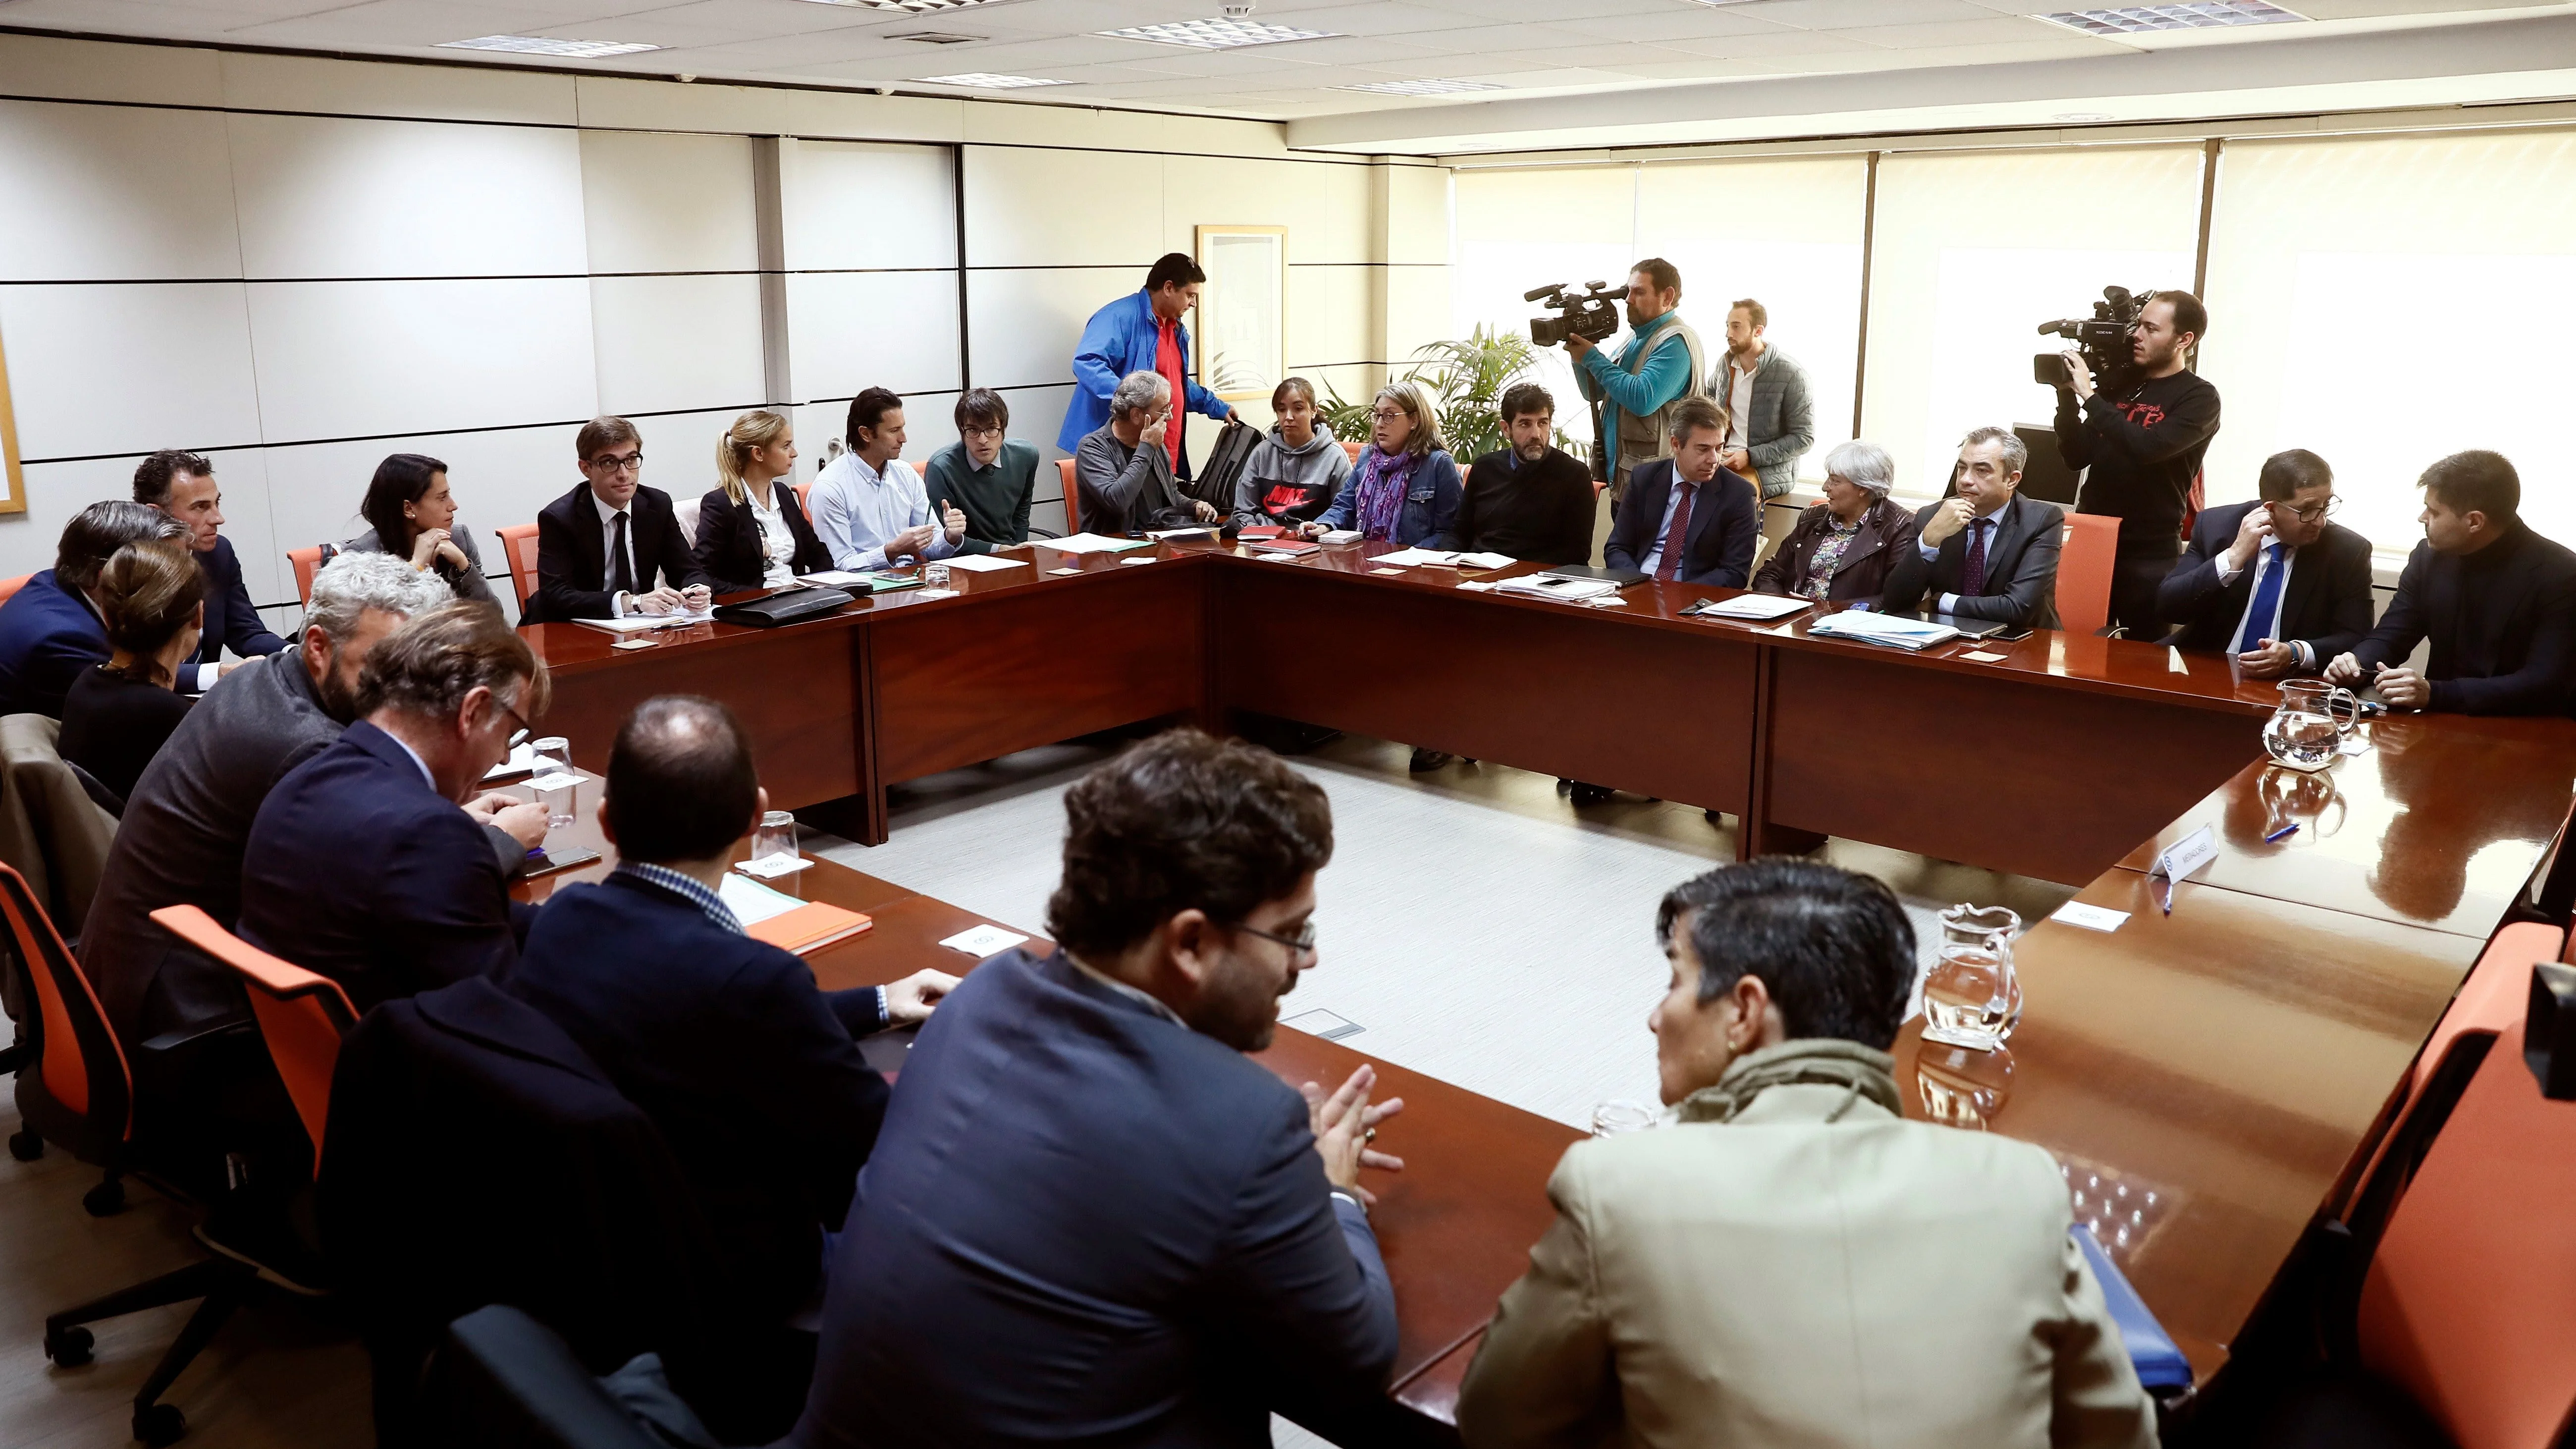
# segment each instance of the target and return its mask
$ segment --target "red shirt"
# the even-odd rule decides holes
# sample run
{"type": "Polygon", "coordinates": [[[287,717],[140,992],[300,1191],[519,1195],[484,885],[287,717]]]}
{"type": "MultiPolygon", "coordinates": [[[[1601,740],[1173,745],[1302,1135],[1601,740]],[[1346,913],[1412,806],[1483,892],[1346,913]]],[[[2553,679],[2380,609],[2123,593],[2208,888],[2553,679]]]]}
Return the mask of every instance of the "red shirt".
{"type": "Polygon", "coordinates": [[[1176,321],[1156,317],[1158,331],[1155,369],[1169,384],[1173,410],[1166,426],[1165,445],[1177,471],[1182,443],[1185,394],[1185,382],[1176,321]]]}

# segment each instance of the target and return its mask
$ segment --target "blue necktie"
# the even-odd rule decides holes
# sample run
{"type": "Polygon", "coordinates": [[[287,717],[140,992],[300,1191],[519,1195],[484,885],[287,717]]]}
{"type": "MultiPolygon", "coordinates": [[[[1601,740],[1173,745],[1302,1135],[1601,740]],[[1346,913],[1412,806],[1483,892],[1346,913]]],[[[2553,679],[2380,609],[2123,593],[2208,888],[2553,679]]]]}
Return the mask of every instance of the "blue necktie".
{"type": "Polygon", "coordinates": [[[2265,638],[2277,638],[2277,620],[2282,594],[2285,586],[2284,545],[2276,541],[2266,547],[2268,561],[2243,624],[2234,652],[2243,653],[2256,649],[2265,638]]]}

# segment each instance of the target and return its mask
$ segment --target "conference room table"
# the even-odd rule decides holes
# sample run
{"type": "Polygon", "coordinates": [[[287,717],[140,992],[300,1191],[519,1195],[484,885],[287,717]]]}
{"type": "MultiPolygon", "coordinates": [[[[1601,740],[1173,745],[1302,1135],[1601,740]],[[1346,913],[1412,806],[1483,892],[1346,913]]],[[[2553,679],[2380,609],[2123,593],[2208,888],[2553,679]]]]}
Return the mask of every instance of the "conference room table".
{"type": "MultiPolygon", "coordinates": [[[[1643,582],[1607,608],[1519,598],[1475,587],[1530,570],[1389,569],[1371,544],[1274,561],[1210,540],[1168,540],[1123,556],[1023,546],[1007,571],[954,573],[951,598],[883,593],[822,621],[766,631],[703,623],[621,652],[604,633],[560,623],[527,630],[555,677],[545,726],[595,770],[623,713],[649,695],[681,689],[725,699],[745,720],[774,800],[857,840],[885,840],[887,786],[1033,746],[1142,721],[1180,720],[1224,730],[1250,712],[1340,728],[1728,812],[1743,857],[1844,837],[2080,886],[2076,902],[2125,914],[2110,931],[2044,919],[2015,943],[2026,1011],[2005,1049],[1987,1054],[1922,1043],[1910,1022],[1894,1050],[1908,1115],[2037,1142],[2068,1173],[2072,1201],[2206,1382],[2219,1371],[2311,1223],[2338,1209],[2458,984],[2561,834],[2576,777],[2576,722],[2391,716],[2359,726],[2349,753],[2315,774],[2271,764],[2259,740],[2277,694],[2219,657],[2043,630],[2020,642],[1963,641],[1915,654],[1810,635],[1811,613],[1770,625],[1707,621],[1681,611],[1733,591],[1643,582]],[[2217,855],[2169,891],[2149,874],[2160,852],[2207,827],[2217,855]]],[[[1370,1185],[1405,1328],[1393,1396],[1415,1430],[1439,1441],[1486,1315],[1552,1217],[1542,1187],[1576,1130],[1381,1062],[1382,1092],[1409,1101],[1384,1141],[1409,1167],[1370,1185]]],[[[877,930],[812,958],[826,985],[857,984],[963,959],[934,943],[980,917],[823,862],[789,886],[878,915],[877,930]]],[[[1289,1080],[1334,1079],[1367,1057],[1284,1028],[1264,1060],[1289,1080]]]]}

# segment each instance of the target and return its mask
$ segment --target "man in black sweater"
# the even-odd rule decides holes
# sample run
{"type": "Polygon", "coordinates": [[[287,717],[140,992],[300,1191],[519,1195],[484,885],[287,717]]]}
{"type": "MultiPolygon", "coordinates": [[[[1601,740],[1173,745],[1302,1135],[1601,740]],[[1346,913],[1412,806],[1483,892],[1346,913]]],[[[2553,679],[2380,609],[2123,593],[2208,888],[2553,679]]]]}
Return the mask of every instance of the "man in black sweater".
{"type": "Polygon", "coordinates": [[[1596,501],[1587,466],[1552,445],[1553,397],[1538,384],[1520,383],[1506,390],[1499,406],[1508,445],[1475,459],[1456,519],[1443,548],[1500,553],[1519,560],[1547,564],[1584,564],[1590,560],[1596,501]]]}
{"type": "Polygon", "coordinates": [[[2221,419],[2217,389],[2186,368],[2185,360],[2208,326],[2200,299],[2185,291],[2160,291],[2144,305],[2132,335],[2133,372],[2117,396],[2100,389],[2080,354],[2067,350],[2067,381],[2059,388],[2055,427],[2062,458],[2070,468],[2088,469],[2075,512],[2119,517],[2121,523],[2110,597],[2110,617],[2131,639],[2156,640],[2165,632],[2158,615],[2158,589],[2181,553],[2183,521],[2197,504],[2202,460],[2221,419]]]}
{"type": "Polygon", "coordinates": [[[2474,450],[2448,456],[2429,467],[2418,481],[2427,494],[2421,520],[2427,537],[2411,554],[2393,599],[2376,629],[2327,667],[2326,678],[2346,685],[2370,678],[2382,700],[2395,708],[2498,715],[2558,714],[2568,707],[2571,663],[2576,663],[2576,552],[2533,532],[2518,516],[2520,488],[2516,469],[2497,452],[2474,450]],[[2404,665],[2418,643],[2431,640],[2429,664],[2421,673],[2404,665]]]}

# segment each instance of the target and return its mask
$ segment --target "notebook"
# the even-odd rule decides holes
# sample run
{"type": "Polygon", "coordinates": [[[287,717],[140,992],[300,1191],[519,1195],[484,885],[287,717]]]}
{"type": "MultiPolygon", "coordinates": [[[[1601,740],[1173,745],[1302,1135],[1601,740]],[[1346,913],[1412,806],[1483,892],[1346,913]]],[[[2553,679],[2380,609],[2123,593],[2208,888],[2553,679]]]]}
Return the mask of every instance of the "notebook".
{"type": "Polygon", "coordinates": [[[801,955],[869,930],[873,922],[868,916],[824,903],[803,901],[737,873],[729,872],[719,885],[718,896],[753,938],[801,955]]]}
{"type": "Polygon", "coordinates": [[[2194,1381],[2191,1365],[2087,1227],[2079,1225],[2070,1228],[2103,1294],[2108,1310],[2118,1326],[2141,1385],[2151,1391],[2188,1389],[2194,1381]]]}

